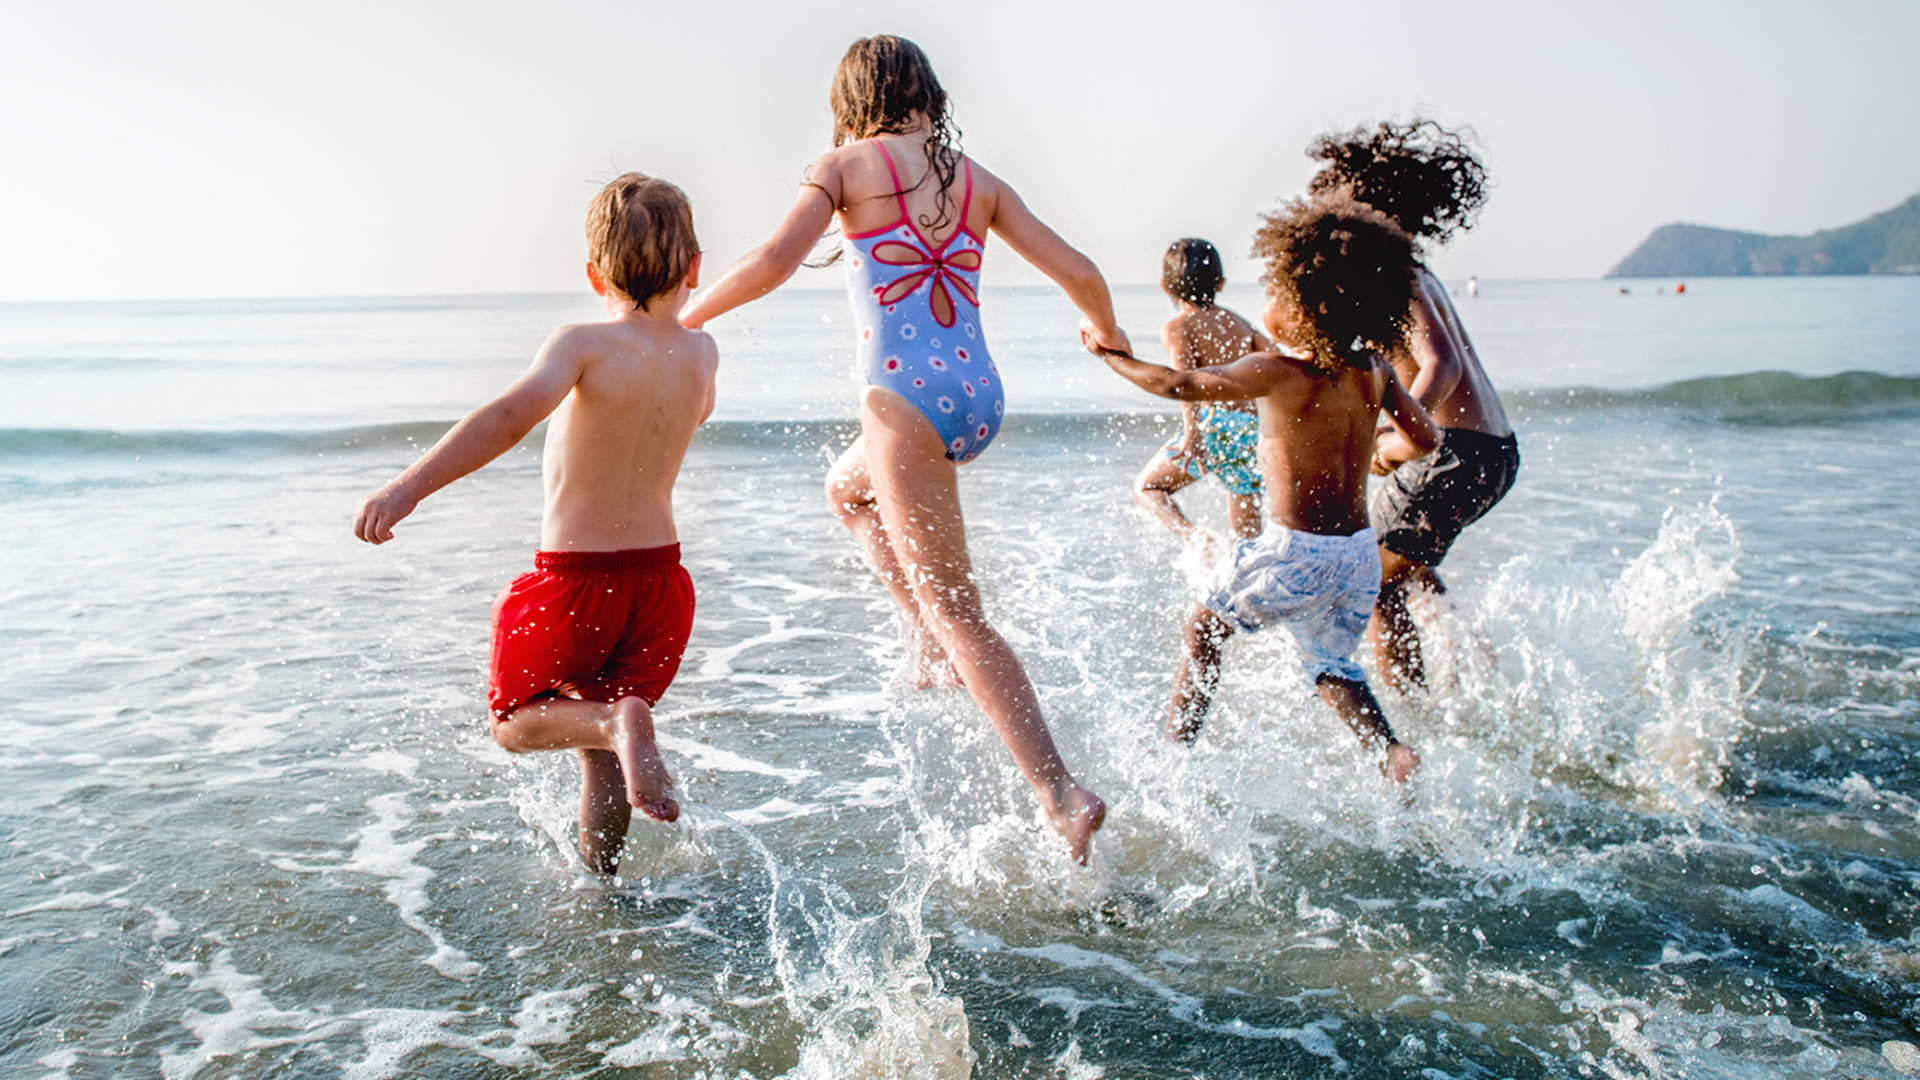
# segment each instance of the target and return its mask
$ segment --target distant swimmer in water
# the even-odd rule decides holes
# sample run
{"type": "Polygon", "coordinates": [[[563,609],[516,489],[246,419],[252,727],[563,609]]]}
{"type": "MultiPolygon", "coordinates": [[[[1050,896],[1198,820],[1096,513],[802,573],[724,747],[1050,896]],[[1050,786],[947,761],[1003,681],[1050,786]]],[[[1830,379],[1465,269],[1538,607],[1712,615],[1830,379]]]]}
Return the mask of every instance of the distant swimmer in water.
{"type": "Polygon", "coordinates": [[[923,678],[950,671],[988,716],[1074,860],[1084,862],[1107,805],[1069,773],[1041,713],[1039,698],[1017,656],[986,616],[967,547],[958,483],[960,467],[984,451],[999,431],[1005,409],[1000,372],[989,354],[981,320],[979,284],[987,235],[992,234],[1060,285],[1083,315],[1082,333],[1103,346],[1130,348],[1113,315],[1110,293],[1098,269],[1030,211],[1012,187],[959,150],[947,95],[922,49],[904,38],[882,35],[855,41],[836,68],[830,93],[835,145],[807,169],[796,201],[770,239],[740,259],[684,310],[683,320],[694,327],[772,291],[795,273],[824,233],[839,223],[854,316],[861,433],[826,478],[829,505],[860,544],[908,623],[923,678]]]}
{"type": "MultiPolygon", "coordinates": [[[[1419,635],[1407,606],[1407,591],[1415,585],[1440,588],[1435,570],[1463,530],[1489,512],[1513,486],[1520,462],[1516,436],[1445,288],[1425,265],[1419,263],[1406,343],[1392,352],[1393,366],[1412,394],[1443,429],[1440,451],[1424,458],[1392,431],[1383,430],[1373,458],[1373,472],[1383,477],[1371,501],[1372,524],[1380,539],[1383,578],[1370,629],[1378,670],[1391,687],[1425,683],[1425,664],[1419,635]]],[[[1316,197],[1344,193],[1380,211],[1414,239],[1443,243],[1458,229],[1470,228],[1486,197],[1485,169],[1462,136],[1428,120],[1323,135],[1310,146],[1309,156],[1327,162],[1308,187],[1316,197]]]]}
{"type": "Polygon", "coordinates": [[[1479,290],[1477,276],[1470,276],[1466,288],[1468,297],[1477,297],[1479,290]]]}
{"type": "MultiPolygon", "coordinates": [[[[1182,428],[1157,451],[1135,481],[1134,500],[1184,541],[1202,547],[1209,536],[1184,514],[1172,496],[1205,475],[1212,475],[1229,493],[1229,524],[1235,537],[1255,537],[1262,531],[1260,478],[1255,454],[1258,420],[1251,403],[1197,404],[1181,402],[1182,428]]],[[[1164,254],[1161,287],[1179,308],[1162,330],[1162,342],[1173,369],[1186,371],[1222,364],[1271,347],[1268,339],[1241,316],[1214,303],[1225,278],[1216,246],[1203,239],[1188,238],[1174,241],[1164,254]]]]}
{"type": "Polygon", "coordinates": [[[494,601],[489,702],[493,737],[508,752],[575,749],[582,774],[578,850],[589,866],[603,873],[617,872],[633,807],[664,823],[680,814],[674,784],[657,748],[653,710],[675,676],[688,640],[695,606],[692,584],[681,562],[672,506],[674,482],[695,430],[713,411],[717,351],[710,335],[681,327],[677,314],[698,279],[699,253],[690,206],[680,189],[664,181],[628,172],[599,192],[588,211],[589,282],[606,301],[607,320],[563,327],[551,334],[526,375],[461,421],[415,463],[363,502],[353,526],[359,539],[381,545],[424,498],[511,450],[542,420],[550,417],[542,459],[546,495],[541,544],[532,571],[515,579],[494,601]]]}
{"type": "Polygon", "coordinates": [[[1410,310],[1416,298],[1418,265],[1412,240],[1383,215],[1342,196],[1309,202],[1300,199],[1269,215],[1256,236],[1255,253],[1268,259],[1265,326],[1275,340],[1308,350],[1305,356],[1262,350],[1227,364],[1182,371],[1102,350],[1114,370],[1151,393],[1183,402],[1253,401],[1260,423],[1259,452],[1269,519],[1258,537],[1239,540],[1211,578],[1187,620],[1184,650],[1175,675],[1166,733],[1185,742],[1197,739],[1220,677],[1222,643],[1237,632],[1287,626],[1319,694],[1368,745],[1383,752],[1382,772],[1404,784],[1419,766],[1419,756],[1395,735],[1352,655],[1364,634],[1381,579],[1379,546],[1368,520],[1365,488],[1381,412],[1410,454],[1423,454],[1440,444],[1440,430],[1401,383],[1386,356],[1404,349],[1410,310]]]}

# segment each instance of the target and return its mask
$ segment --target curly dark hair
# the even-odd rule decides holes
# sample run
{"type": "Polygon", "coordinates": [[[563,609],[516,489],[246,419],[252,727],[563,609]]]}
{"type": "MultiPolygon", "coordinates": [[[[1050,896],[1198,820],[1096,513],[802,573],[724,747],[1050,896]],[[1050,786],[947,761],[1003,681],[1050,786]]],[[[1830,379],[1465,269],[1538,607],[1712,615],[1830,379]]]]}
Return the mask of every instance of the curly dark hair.
{"type": "Polygon", "coordinates": [[[1331,372],[1342,366],[1360,368],[1372,364],[1365,348],[1391,354],[1405,347],[1412,303],[1415,297],[1418,250],[1413,240],[1386,215],[1360,202],[1343,190],[1313,199],[1296,199],[1263,216],[1263,225],[1256,231],[1252,253],[1268,263],[1262,279],[1284,330],[1281,336],[1312,351],[1311,363],[1331,372]]]}
{"type": "Polygon", "coordinates": [[[951,191],[961,159],[959,130],[952,120],[949,99],[924,52],[913,42],[890,34],[857,39],[846,52],[835,71],[830,92],[830,104],[834,118],[833,146],[885,134],[899,134],[912,129],[911,113],[923,113],[932,128],[924,146],[929,169],[919,184],[937,180],[936,214],[919,222],[924,231],[931,234],[950,222],[953,209],[951,191]]]}
{"type": "Polygon", "coordinates": [[[1431,119],[1417,119],[1401,125],[1387,120],[1370,129],[1362,125],[1346,132],[1323,133],[1308,146],[1308,157],[1328,163],[1309,182],[1309,193],[1317,195],[1349,188],[1355,198],[1383,212],[1410,235],[1443,243],[1457,231],[1471,229],[1487,197],[1488,182],[1485,167],[1469,145],[1473,138],[1471,129],[1447,130],[1431,119]]]}

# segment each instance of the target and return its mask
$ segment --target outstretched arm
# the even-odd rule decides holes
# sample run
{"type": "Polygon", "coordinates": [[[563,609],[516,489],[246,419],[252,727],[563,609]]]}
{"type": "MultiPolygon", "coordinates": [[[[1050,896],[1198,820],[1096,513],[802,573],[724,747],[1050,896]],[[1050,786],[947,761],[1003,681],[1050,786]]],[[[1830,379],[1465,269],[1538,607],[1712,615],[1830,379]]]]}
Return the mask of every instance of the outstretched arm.
{"type": "Polygon", "coordinates": [[[1294,361],[1272,352],[1251,354],[1228,364],[1184,371],[1139,360],[1125,354],[1090,343],[1089,347],[1099,355],[1119,374],[1149,393],[1180,401],[1233,401],[1257,399],[1269,393],[1277,379],[1294,361]]]}
{"type": "Polygon", "coordinates": [[[1131,353],[1131,344],[1115,320],[1109,290],[1095,263],[1064,240],[1032,212],[1010,186],[996,177],[998,194],[989,228],[1013,250],[1060,286],[1084,317],[1083,336],[1095,345],[1131,353]]]}
{"type": "Polygon", "coordinates": [[[1382,401],[1383,411],[1392,423],[1392,428],[1377,436],[1372,471],[1380,476],[1390,473],[1401,464],[1425,456],[1438,448],[1441,442],[1441,431],[1422,405],[1400,382],[1389,364],[1381,360],[1378,365],[1386,372],[1386,385],[1382,401]]]}
{"type": "Polygon", "coordinates": [[[561,403],[581,377],[582,357],[568,342],[569,330],[564,328],[549,339],[527,373],[503,393],[460,421],[416,462],[365,501],[355,517],[354,530],[358,538],[376,545],[393,539],[393,527],[410,514],[425,497],[490,462],[513,447],[561,403]]]}
{"type": "Polygon", "coordinates": [[[838,171],[823,158],[808,170],[809,181],[801,187],[796,200],[770,239],[745,255],[728,268],[712,286],[695,296],[680,313],[681,324],[697,330],[711,319],[765,295],[789,279],[804,262],[809,252],[829,228],[842,190],[838,171]]]}

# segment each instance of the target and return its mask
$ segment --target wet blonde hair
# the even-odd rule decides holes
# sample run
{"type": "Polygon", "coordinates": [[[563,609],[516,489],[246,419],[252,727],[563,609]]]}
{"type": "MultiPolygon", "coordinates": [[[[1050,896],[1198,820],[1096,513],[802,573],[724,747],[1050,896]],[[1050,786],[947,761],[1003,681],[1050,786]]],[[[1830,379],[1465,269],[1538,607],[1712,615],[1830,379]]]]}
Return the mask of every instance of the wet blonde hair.
{"type": "Polygon", "coordinates": [[[591,263],[604,282],[644,312],[651,300],[676,289],[684,282],[694,257],[699,253],[690,203],[681,189],[667,181],[630,171],[608,183],[592,200],[585,223],[591,263]]]}

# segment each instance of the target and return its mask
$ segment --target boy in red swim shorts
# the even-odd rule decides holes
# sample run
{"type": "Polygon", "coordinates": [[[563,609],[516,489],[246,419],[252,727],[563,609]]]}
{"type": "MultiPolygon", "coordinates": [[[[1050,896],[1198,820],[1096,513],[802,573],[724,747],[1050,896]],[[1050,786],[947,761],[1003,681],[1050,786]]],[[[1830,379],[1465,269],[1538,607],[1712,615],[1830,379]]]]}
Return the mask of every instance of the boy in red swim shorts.
{"type": "Polygon", "coordinates": [[[616,873],[633,806],[666,823],[680,813],[671,778],[657,748],[652,711],[677,672],[695,610],[691,581],[680,566],[671,490],[694,431],[712,413],[717,352],[710,335],[681,327],[677,315],[697,281],[700,258],[689,204],[680,189],[664,181],[629,172],[606,185],[590,206],[588,281],[606,301],[606,321],[565,326],[551,334],[528,372],[498,397],[467,416],[420,459],[364,502],[354,522],[357,537],[378,545],[427,496],[506,452],[550,416],[543,454],[545,514],[535,569],[507,586],[494,605],[490,700],[493,736],[509,752],[574,749],[582,770],[579,851],[588,865],[603,873],[616,873]]]}

